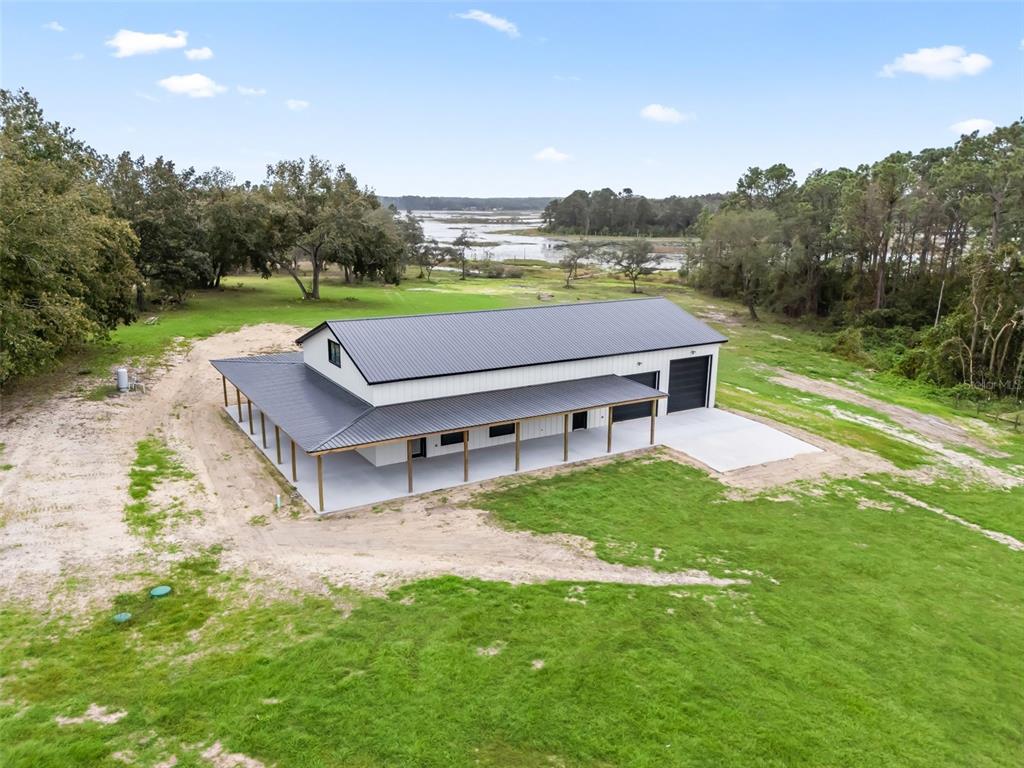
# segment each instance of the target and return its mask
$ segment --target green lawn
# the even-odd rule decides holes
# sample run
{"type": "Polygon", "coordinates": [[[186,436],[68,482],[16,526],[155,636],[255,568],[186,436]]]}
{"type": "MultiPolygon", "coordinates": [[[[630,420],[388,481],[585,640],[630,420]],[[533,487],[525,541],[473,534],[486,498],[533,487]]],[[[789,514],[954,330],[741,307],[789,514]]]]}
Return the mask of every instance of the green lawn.
{"type": "MultiPolygon", "coordinates": [[[[822,496],[730,501],[719,484],[693,469],[666,462],[624,462],[486,494],[477,501],[511,526],[588,536],[603,559],[670,570],[694,567],[750,581],[729,590],[599,584],[519,586],[447,578],[415,583],[383,599],[352,596],[356,609],[346,619],[326,600],[311,598],[241,607],[246,581],[217,573],[215,552],[187,561],[166,576],[176,592],[162,602],[128,593],[78,633],[11,609],[0,614],[0,646],[6,703],[0,709],[0,763],[7,766],[98,766],[115,750],[131,750],[143,766],[177,753],[181,765],[202,765],[193,746],[220,740],[230,749],[278,766],[525,766],[660,765],[1019,766],[1024,633],[1020,555],[937,516],[903,504],[889,510],[858,506],[858,500],[893,501],[876,486],[863,482],[833,483],[822,496]],[[54,716],[80,715],[92,701],[129,714],[117,724],[57,727],[54,716]],[[109,621],[113,610],[130,610],[137,618],[123,627],[109,621]]],[[[987,503],[1011,503],[989,494],[987,503]]]]}
{"type": "MultiPolygon", "coordinates": [[[[321,766],[1015,766],[1024,762],[1024,572],[1021,554],[885,492],[889,487],[990,528],[1024,538],[1024,486],[1009,492],[968,482],[921,449],[871,426],[839,420],[830,409],[871,416],[870,410],[771,383],[774,367],[849,383],[880,399],[956,420],[964,415],[924,387],[868,372],[830,354],[827,334],[775,318],[751,324],[736,305],[700,296],[661,277],[644,288],[727,320],[719,393],[721,405],[764,414],[935,476],[932,481],[882,476],[784,487],[764,496],[738,499],[700,471],[665,461],[626,461],[494,490],[471,501],[511,528],[585,536],[604,560],[667,570],[697,568],[750,582],[727,589],[557,583],[522,586],[449,578],[415,582],[384,598],[344,592],[332,598],[252,599],[246,574],[219,572],[217,546],[161,571],[144,574],[147,584],[170,583],[172,596],[155,602],[142,590],[126,592],[83,623],[42,616],[15,604],[0,604],[0,766],[122,766],[110,756],[119,751],[146,768],[175,754],[181,767],[210,765],[199,754],[214,741],[279,768],[321,766]],[[117,723],[57,726],[55,716],[80,716],[92,702],[128,714],[117,723]],[[110,616],[123,609],[135,614],[129,625],[114,625],[110,616]]],[[[602,277],[564,290],[557,270],[532,267],[524,279],[460,281],[447,273],[393,287],[325,285],[323,302],[302,302],[289,279],[231,278],[223,291],[199,292],[185,307],[115,332],[110,343],[81,362],[95,370],[128,358],[155,360],[176,342],[264,321],[306,326],[333,317],[532,305],[547,291],[559,301],[630,296],[627,283],[602,277]]],[[[194,482],[156,435],[139,444],[124,514],[144,547],[159,549],[165,529],[182,510],[153,504],[153,492],[164,483],[194,482]]],[[[1006,430],[988,436],[1007,457],[980,459],[1007,470],[1024,465],[1024,438],[1006,430]]]]}

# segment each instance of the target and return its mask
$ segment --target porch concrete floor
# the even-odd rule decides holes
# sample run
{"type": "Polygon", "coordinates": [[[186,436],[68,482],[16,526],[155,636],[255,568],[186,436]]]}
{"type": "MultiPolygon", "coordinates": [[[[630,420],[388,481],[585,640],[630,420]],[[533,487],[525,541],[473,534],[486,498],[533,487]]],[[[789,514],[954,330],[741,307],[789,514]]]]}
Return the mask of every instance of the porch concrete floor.
{"type": "MultiPolygon", "coordinates": [[[[718,409],[695,409],[657,417],[656,442],[679,451],[720,472],[786,459],[800,454],[821,452],[818,448],[758,422],[718,409]]],[[[354,451],[324,455],[323,467],[325,511],[332,512],[408,496],[406,466],[404,462],[376,468],[354,451]]],[[[428,492],[463,484],[463,454],[459,452],[414,460],[414,494],[428,492]]],[[[514,443],[509,443],[470,451],[470,483],[514,474],[514,443]]],[[[250,434],[247,413],[243,407],[243,422],[239,423],[234,405],[224,410],[262,452],[291,481],[290,446],[288,438],[281,433],[281,465],[276,464],[273,423],[267,418],[267,448],[262,447],[258,408],[253,407],[254,434],[250,434]]],[[[521,445],[521,472],[562,464],[562,434],[524,440],[521,445]]],[[[569,462],[606,456],[607,430],[602,426],[570,433],[569,462]]],[[[618,422],[613,427],[613,455],[649,446],[649,418],[618,422]]],[[[297,450],[297,482],[292,484],[315,511],[318,507],[316,460],[297,450]]]]}

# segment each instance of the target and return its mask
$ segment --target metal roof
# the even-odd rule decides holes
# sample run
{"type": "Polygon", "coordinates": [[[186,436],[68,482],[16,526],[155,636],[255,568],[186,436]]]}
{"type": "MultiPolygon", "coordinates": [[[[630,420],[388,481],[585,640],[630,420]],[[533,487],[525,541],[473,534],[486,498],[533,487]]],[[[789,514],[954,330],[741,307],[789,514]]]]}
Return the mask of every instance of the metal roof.
{"type": "Polygon", "coordinates": [[[327,321],[298,339],[299,344],[326,324],[369,384],[373,384],[634,353],[726,342],[727,338],[665,298],[649,298],[496,310],[327,321]]]}
{"type": "Polygon", "coordinates": [[[595,377],[407,402],[375,407],[323,443],[318,450],[337,449],[393,440],[411,436],[427,435],[535,417],[589,409],[621,403],[664,398],[664,392],[613,374],[595,377]]]}
{"type": "Polygon", "coordinates": [[[372,407],[360,398],[329,380],[304,363],[301,352],[276,355],[260,355],[211,361],[214,367],[234,385],[306,452],[313,451],[322,443],[372,407]]]}
{"type": "Polygon", "coordinates": [[[626,378],[610,375],[474,393],[374,407],[302,363],[301,353],[212,360],[215,368],[243,393],[307,453],[347,448],[547,415],[589,409],[627,402],[665,398],[665,393],[626,378]]]}

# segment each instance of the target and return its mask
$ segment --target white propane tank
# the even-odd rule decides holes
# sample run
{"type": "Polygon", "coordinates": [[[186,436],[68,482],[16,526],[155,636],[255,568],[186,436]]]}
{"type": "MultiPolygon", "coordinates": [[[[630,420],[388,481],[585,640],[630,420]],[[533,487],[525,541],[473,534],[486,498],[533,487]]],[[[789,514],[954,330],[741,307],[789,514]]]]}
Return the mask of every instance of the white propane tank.
{"type": "Polygon", "coordinates": [[[129,388],[129,384],[128,369],[125,367],[119,367],[116,371],[116,377],[117,387],[120,392],[127,392],[129,388]]]}

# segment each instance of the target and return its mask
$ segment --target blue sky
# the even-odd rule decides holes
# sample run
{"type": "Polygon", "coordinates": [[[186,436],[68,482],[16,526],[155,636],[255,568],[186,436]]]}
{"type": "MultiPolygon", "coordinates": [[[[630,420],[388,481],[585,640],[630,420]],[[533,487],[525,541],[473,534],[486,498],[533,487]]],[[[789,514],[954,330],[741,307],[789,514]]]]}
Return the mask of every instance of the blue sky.
{"type": "Polygon", "coordinates": [[[854,166],[896,151],[951,144],[957,137],[951,126],[973,119],[1005,125],[1024,113],[1024,4],[655,3],[469,3],[4,3],[2,81],[4,88],[25,87],[39,99],[48,116],[75,127],[80,137],[102,152],[160,155],[203,170],[217,164],[243,179],[262,180],[267,162],[314,153],[345,165],[363,182],[383,194],[492,195],[564,195],[576,188],[625,187],[653,196],[727,190],[748,166],[787,162],[802,176],[816,167],[854,166]]]}

